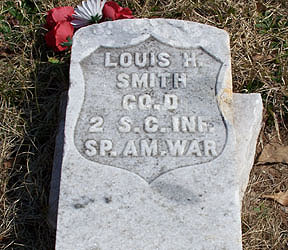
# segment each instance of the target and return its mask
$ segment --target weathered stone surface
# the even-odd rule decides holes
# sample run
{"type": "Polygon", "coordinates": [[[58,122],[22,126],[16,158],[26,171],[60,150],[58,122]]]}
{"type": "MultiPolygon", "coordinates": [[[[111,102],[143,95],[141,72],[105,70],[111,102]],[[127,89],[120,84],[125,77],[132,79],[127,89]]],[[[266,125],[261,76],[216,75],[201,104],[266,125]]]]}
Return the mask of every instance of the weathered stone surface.
{"type": "Polygon", "coordinates": [[[256,144],[259,133],[261,128],[262,116],[262,111],[263,109],[261,95],[259,94],[233,94],[233,100],[234,122],[234,127],[236,131],[236,139],[237,143],[236,145],[238,172],[238,179],[240,186],[239,192],[241,201],[245,191],[248,183],[249,177],[250,172],[254,162],[255,153],[256,149],[256,144]]]}
{"type": "MultiPolygon", "coordinates": [[[[237,122],[237,107],[232,97],[229,39],[226,32],[210,26],[189,22],[163,19],[147,20],[143,19],[108,22],[81,29],[74,35],[71,61],[69,98],[66,113],[65,131],[57,228],[56,249],[110,249],[152,249],[174,250],[191,249],[241,249],[240,202],[239,196],[240,182],[238,178],[251,164],[239,166],[239,145],[237,122]]],[[[246,120],[242,115],[238,122],[254,128],[258,127],[259,119],[246,120]]],[[[247,140],[255,144],[257,129],[247,131],[247,140]]],[[[237,96],[236,103],[241,104],[242,96],[237,96]]],[[[246,98],[245,103],[255,103],[246,98]]]]}
{"type": "Polygon", "coordinates": [[[75,145],[80,154],[87,159],[102,164],[125,169],[138,175],[148,182],[152,182],[156,178],[168,172],[178,168],[209,162],[218,157],[222,152],[226,143],[226,129],[215,97],[217,77],[223,63],[201,48],[180,49],[163,43],[151,36],[138,44],[121,48],[113,48],[101,47],[79,62],[83,73],[85,84],[84,100],[77,122],[74,135],[75,145]],[[186,143],[187,153],[174,152],[175,144],[181,140],[181,147],[186,143]],[[99,149],[94,149],[97,141],[99,149]]]}

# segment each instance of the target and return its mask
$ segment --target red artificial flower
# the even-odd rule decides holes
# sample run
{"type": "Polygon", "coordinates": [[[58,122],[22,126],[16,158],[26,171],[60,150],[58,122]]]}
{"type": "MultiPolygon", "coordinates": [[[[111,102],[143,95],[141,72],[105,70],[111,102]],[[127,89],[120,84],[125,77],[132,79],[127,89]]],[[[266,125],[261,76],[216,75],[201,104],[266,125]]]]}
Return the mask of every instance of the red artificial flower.
{"type": "Polygon", "coordinates": [[[69,43],[74,33],[74,29],[70,22],[66,21],[60,21],[62,22],[58,22],[45,36],[45,39],[48,46],[52,48],[55,52],[62,51],[66,50],[68,48],[67,44],[66,45],[62,43],[68,43],[69,43]]]}
{"type": "Polygon", "coordinates": [[[105,4],[102,13],[103,11],[103,17],[106,18],[112,19],[113,21],[119,19],[134,18],[133,14],[132,16],[132,11],[128,8],[124,8],[118,5],[117,3],[113,1],[110,1],[105,4]]]}
{"type": "Polygon", "coordinates": [[[54,8],[48,11],[46,19],[46,28],[51,29],[59,22],[66,21],[71,21],[72,19],[72,14],[74,14],[74,8],[69,6],[64,6],[66,7],[60,7],[54,8]]]}

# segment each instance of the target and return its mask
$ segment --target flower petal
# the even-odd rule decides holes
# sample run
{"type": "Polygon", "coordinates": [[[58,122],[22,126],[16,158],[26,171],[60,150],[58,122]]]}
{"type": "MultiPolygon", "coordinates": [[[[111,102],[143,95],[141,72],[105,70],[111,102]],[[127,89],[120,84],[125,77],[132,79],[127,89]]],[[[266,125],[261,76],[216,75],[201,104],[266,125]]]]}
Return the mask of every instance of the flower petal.
{"type": "MultiPolygon", "coordinates": [[[[73,15],[74,19],[78,19],[82,20],[84,19],[88,21],[84,23],[86,25],[92,21],[98,21],[103,16],[102,11],[105,6],[106,0],[88,0],[86,1],[82,1],[82,4],[77,6],[77,7],[75,10],[75,14],[73,15]]],[[[73,25],[78,28],[80,24],[77,22],[72,22],[73,25]]]]}
{"type": "Polygon", "coordinates": [[[82,13],[79,9],[75,9],[75,14],[71,16],[76,17],[78,17],[76,16],[82,17],[86,19],[86,15],[83,15],[82,13]]]}
{"type": "Polygon", "coordinates": [[[83,20],[88,21],[85,17],[74,15],[72,15],[73,19],[72,21],[76,19],[79,20],[83,20]]]}
{"type": "Polygon", "coordinates": [[[67,38],[72,38],[74,33],[74,29],[70,22],[66,21],[60,21],[62,22],[58,22],[55,27],[46,34],[45,39],[48,46],[53,48],[54,51],[63,51],[67,49],[67,47],[60,45],[64,42],[68,42],[67,38]]]}
{"type": "Polygon", "coordinates": [[[118,10],[118,4],[114,2],[110,1],[106,3],[103,9],[103,15],[106,19],[107,18],[114,20],[116,19],[116,14],[118,10]]]}
{"type": "Polygon", "coordinates": [[[82,5],[82,6],[85,10],[88,16],[89,14],[90,17],[93,16],[93,10],[90,9],[92,8],[89,8],[88,2],[90,1],[86,1],[84,2],[83,0],[82,5]]]}
{"type": "Polygon", "coordinates": [[[77,8],[75,11],[75,13],[77,9],[78,14],[79,13],[81,13],[81,16],[85,16],[86,19],[90,19],[92,17],[86,12],[86,8],[85,10],[81,5],[78,5],[77,8]]]}
{"type": "Polygon", "coordinates": [[[69,21],[71,18],[71,16],[74,12],[74,8],[70,6],[66,6],[64,7],[60,7],[54,8],[48,11],[46,19],[46,26],[48,29],[52,29],[57,23],[58,22],[65,21],[69,21]]]}
{"type": "Polygon", "coordinates": [[[74,28],[80,28],[86,26],[90,23],[88,20],[79,19],[75,19],[70,23],[72,24],[74,28]]]}
{"type": "Polygon", "coordinates": [[[96,9],[97,14],[100,10],[100,1],[96,1],[96,6],[97,4],[96,9]]]}
{"type": "Polygon", "coordinates": [[[88,1],[91,3],[91,7],[93,10],[97,9],[97,1],[88,1]]]}
{"type": "Polygon", "coordinates": [[[93,15],[94,9],[93,2],[95,1],[91,1],[89,0],[85,3],[87,4],[87,8],[91,11],[89,12],[92,17],[93,15]]]}
{"type": "Polygon", "coordinates": [[[103,0],[101,3],[101,7],[100,8],[102,14],[104,6],[106,4],[106,0],[103,0]]]}

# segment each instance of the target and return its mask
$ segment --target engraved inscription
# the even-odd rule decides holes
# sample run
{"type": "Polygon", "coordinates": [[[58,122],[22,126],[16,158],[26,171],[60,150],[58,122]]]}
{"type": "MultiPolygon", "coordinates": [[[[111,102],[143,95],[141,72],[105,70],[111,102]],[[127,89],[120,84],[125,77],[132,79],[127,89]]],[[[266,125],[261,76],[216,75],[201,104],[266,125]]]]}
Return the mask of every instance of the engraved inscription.
{"type": "Polygon", "coordinates": [[[222,66],[221,62],[200,48],[182,49],[169,46],[151,38],[136,46],[120,48],[99,48],[80,62],[85,82],[85,96],[75,130],[75,144],[78,150],[85,158],[102,164],[125,169],[138,175],[150,182],[162,174],[177,168],[208,162],[219,156],[225,147],[227,131],[216,101],[216,91],[217,77],[222,66]]]}
{"type": "MultiPolygon", "coordinates": [[[[217,156],[216,145],[215,141],[206,140],[202,141],[192,140],[165,140],[166,146],[166,151],[159,151],[158,140],[142,140],[138,141],[134,140],[128,140],[125,144],[122,152],[119,152],[121,156],[125,157],[132,156],[158,156],[161,152],[165,152],[165,156],[169,155],[174,156],[199,156],[197,157],[206,156],[217,156]]],[[[85,153],[88,157],[97,156],[95,155],[104,156],[109,156],[113,157],[117,156],[117,152],[113,151],[113,142],[110,140],[102,140],[98,141],[92,140],[87,140],[85,143],[85,153]]]]}

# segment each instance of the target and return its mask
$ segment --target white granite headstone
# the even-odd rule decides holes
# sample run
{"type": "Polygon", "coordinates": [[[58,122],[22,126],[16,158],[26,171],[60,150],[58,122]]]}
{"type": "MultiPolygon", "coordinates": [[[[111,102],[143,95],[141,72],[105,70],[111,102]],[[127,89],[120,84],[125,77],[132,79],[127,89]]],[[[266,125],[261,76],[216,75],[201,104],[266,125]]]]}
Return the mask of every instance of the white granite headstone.
{"type": "Polygon", "coordinates": [[[80,29],[74,36],[70,72],[70,87],[65,122],[62,166],[57,228],[56,250],[186,250],[241,250],[241,198],[253,160],[257,136],[260,128],[262,106],[259,95],[245,97],[232,94],[229,36],[225,31],[206,25],[184,21],[157,19],[151,20],[141,19],[107,22],[80,29]],[[245,112],[250,112],[249,121],[245,112]]]}

